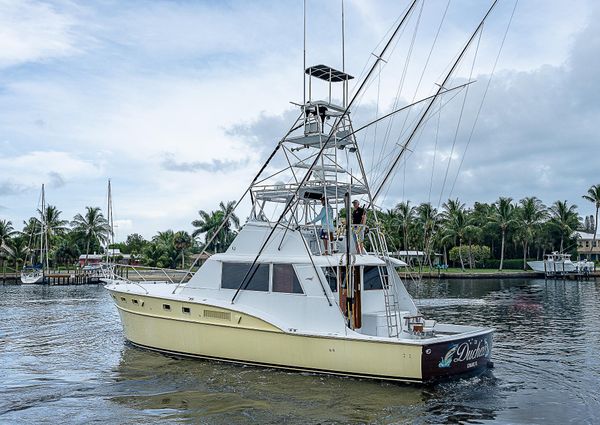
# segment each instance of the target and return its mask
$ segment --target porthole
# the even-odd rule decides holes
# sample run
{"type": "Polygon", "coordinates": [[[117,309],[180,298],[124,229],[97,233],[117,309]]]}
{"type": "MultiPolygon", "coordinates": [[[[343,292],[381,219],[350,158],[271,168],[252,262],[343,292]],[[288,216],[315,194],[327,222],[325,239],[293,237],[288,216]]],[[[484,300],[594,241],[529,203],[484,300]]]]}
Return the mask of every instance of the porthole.
{"type": "Polygon", "coordinates": [[[136,305],[140,304],[139,303],[137,299],[132,299],[132,303],[136,305]]]}
{"type": "Polygon", "coordinates": [[[121,301],[125,303],[127,302],[125,297],[121,297],[121,301]]]}
{"type": "Polygon", "coordinates": [[[182,313],[186,314],[190,314],[191,312],[191,311],[190,307],[182,307],[182,313]]]}
{"type": "Polygon", "coordinates": [[[164,304],[162,305],[163,309],[163,310],[168,311],[172,310],[171,309],[171,306],[168,304],[164,304]]]}

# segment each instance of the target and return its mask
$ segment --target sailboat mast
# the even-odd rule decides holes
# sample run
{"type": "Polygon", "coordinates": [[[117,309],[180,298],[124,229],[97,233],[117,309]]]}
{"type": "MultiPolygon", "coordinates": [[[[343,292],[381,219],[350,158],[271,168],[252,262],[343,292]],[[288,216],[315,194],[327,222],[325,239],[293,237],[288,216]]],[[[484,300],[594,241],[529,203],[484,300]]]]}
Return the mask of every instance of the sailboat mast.
{"type": "Polygon", "coordinates": [[[109,227],[109,233],[110,231],[109,237],[107,242],[106,253],[106,263],[109,263],[110,259],[109,254],[110,246],[114,244],[114,225],[112,205],[112,198],[111,181],[112,180],[108,179],[107,202],[107,219],[109,227]]]}
{"type": "Polygon", "coordinates": [[[44,251],[48,249],[47,228],[47,224],[46,222],[47,218],[47,214],[45,200],[45,186],[46,185],[42,184],[41,205],[41,223],[40,246],[40,263],[42,264],[42,268],[48,269],[48,258],[47,251],[44,257],[44,251]]]}

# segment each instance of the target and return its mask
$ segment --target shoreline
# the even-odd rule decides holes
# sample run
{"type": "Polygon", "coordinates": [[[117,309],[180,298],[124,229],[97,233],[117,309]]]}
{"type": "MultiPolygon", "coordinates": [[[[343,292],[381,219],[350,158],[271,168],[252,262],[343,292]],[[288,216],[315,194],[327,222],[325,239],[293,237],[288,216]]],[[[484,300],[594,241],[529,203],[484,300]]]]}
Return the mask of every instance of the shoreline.
{"type": "MultiPolygon", "coordinates": [[[[571,280],[595,280],[600,278],[600,271],[593,272],[587,275],[568,274],[560,276],[546,277],[544,273],[540,272],[530,271],[476,272],[441,272],[426,272],[422,274],[422,277],[430,279],[478,279],[482,280],[489,279],[513,279],[520,278],[534,279],[571,280]]],[[[405,280],[418,275],[417,272],[411,273],[399,272],[400,277],[405,280]]]]}

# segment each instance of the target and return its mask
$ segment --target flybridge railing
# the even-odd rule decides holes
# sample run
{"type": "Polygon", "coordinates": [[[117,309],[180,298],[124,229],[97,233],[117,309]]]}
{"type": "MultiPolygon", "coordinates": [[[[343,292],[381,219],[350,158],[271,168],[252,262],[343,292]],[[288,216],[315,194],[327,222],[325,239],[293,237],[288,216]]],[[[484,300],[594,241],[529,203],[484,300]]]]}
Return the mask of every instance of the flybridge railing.
{"type": "MultiPolygon", "coordinates": [[[[323,226],[315,224],[303,224],[298,227],[313,255],[319,255],[341,253],[346,253],[346,245],[345,241],[346,235],[346,227],[341,223],[336,226],[331,234],[331,239],[329,240],[327,252],[325,251],[324,240],[327,236],[327,232],[323,233],[323,226]]],[[[358,244],[364,247],[364,242],[365,234],[368,233],[368,226],[364,225],[352,225],[350,247],[350,253],[355,254],[359,253],[358,244]]]]}
{"type": "Polygon", "coordinates": [[[192,277],[194,273],[190,270],[185,270],[165,268],[145,266],[135,265],[107,264],[102,264],[108,267],[108,274],[107,278],[111,278],[119,280],[133,281],[152,282],[166,278],[164,281],[172,284],[177,284],[192,277]],[[130,278],[130,271],[132,275],[130,278]]]}

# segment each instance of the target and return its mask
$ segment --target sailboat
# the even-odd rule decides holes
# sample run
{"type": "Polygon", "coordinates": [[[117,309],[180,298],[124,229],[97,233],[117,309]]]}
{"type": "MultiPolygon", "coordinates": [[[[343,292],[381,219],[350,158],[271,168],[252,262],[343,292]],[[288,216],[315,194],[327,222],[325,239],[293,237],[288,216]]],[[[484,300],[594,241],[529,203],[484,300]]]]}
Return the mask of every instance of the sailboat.
{"type": "MultiPolygon", "coordinates": [[[[341,70],[321,64],[304,68],[305,92],[298,116],[284,135],[236,205],[248,194],[252,203],[249,218],[226,251],[210,256],[188,282],[136,282],[114,276],[104,281],[118,310],[126,339],[136,346],[169,354],[291,370],[386,380],[420,383],[480,372],[491,366],[493,329],[488,327],[448,324],[428,319],[419,311],[395,269],[398,262],[389,255],[385,234],[377,220],[376,199],[382,188],[370,188],[350,115],[352,106],[416,4],[415,0],[406,11],[353,96],[349,96],[348,85],[353,76],[341,70]],[[376,218],[373,225],[352,224],[350,213],[352,199],[360,199],[376,218]],[[319,84],[327,86],[329,97],[313,99],[313,89],[319,84]],[[341,104],[335,104],[331,90],[340,91],[341,104]]],[[[435,95],[422,100],[426,106],[417,126],[421,124],[434,102],[452,90],[444,86],[462,57],[462,52],[435,95]]],[[[220,229],[205,244],[210,246],[220,229]]],[[[484,17],[467,46],[484,23],[484,17]]]]}
{"type": "Polygon", "coordinates": [[[37,229],[33,226],[30,242],[35,240],[35,236],[39,236],[39,256],[36,257],[35,252],[36,250],[30,248],[31,255],[30,260],[30,265],[23,267],[20,276],[21,282],[24,284],[40,284],[45,283],[45,272],[48,268],[48,239],[45,212],[45,189],[44,184],[42,184],[41,195],[41,203],[39,227],[39,233],[36,233],[37,229]]]}

